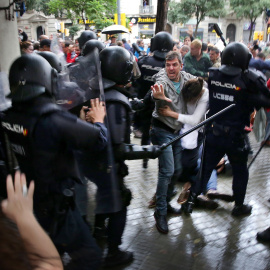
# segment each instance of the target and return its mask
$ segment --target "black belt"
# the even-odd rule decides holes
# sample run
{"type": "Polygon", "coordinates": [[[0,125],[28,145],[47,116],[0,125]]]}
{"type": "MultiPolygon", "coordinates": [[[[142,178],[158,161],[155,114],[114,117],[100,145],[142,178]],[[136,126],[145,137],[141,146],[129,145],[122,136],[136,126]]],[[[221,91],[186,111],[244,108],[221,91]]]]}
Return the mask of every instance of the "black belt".
{"type": "Polygon", "coordinates": [[[235,127],[222,125],[215,122],[213,122],[211,126],[213,134],[217,136],[223,135],[224,134],[229,135],[231,133],[236,134],[236,133],[240,135],[244,135],[244,131],[239,129],[235,127]]]}
{"type": "Polygon", "coordinates": [[[171,128],[167,125],[159,120],[153,117],[152,118],[152,126],[160,128],[165,130],[171,133],[175,133],[179,131],[178,130],[171,128]]]}

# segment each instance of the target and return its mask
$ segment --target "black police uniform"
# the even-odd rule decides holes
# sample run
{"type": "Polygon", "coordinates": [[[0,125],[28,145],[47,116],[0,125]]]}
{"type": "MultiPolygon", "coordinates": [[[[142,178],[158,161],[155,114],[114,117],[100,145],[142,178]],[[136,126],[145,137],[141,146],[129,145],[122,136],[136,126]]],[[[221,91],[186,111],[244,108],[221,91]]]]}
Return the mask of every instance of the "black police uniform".
{"type": "Polygon", "coordinates": [[[130,118],[131,106],[128,99],[128,93],[125,88],[115,86],[105,89],[105,96],[109,135],[109,142],[107,148],[96,154],[91,158],[85,150],[80,159],[79,163],[83,174],[97,185],[98,189],[96,198],[97,202],[95,226],[95,230],[104,226],[104,220],[109,217],[108,232],[108,240],[109,250],[115,250],[120,244],[126,221],[126,207],[130,204],[131,198],[131,193],[124,183],[124,178],[128,173],[128,169],[124,159],[131,159],[156,158],[155,148],[152,146],[138,146],[130,145],[130,118]],[[120,198],[119,202],[116,198],[120,198]]]}
{"type": "Polygon", "coordinates": [[[0,125],[1,123],[0,130],[0,197],[5,198],[7,197],[6,188],[6,178],[8,173],[8,169],[7,154],[6,139],[3,130],[2,125],[2,121],[3,115],[1,111],[0,113],[0,125]]]}
{"type": "Polygon", "coordinates": [[[136,82],[137,96],[140,100],[146,98],[144,101],[145,106],[142,110],[135,113],[134,120],[138,119],[140,127],[139,127],[142,133],[141,144],[144,145],[150,144],[150,137],[149,132],[151,124],[152,114],[155,104],[151,97],[151,87],[154,83],[152,76],[159,72],[163,68],[165,67],[165,60],[163,56],[163,58],[159,58],[155,56],[143,56],[139,58],[138,63],[139,68],[141,72],[141,76],[136,82]]]}
{"type": "Polygon", "coordinates": [[[252,71],[247,70],[244,73],[241,69],[227,66],[223,66],[219,69],[211,68],[209,71],[209,78],[208,82],[209,92],[209,117],[232,104],[237,104],[231,110],[215,119],[206,129],[206,135],[205,148],[202,172],[202,178],[201,182],[197,187],[197,195],[204,191],[213,169],[214,169],[222,157],[226,154],[232,166],[233,176],[233,194],[235,201],[235,206],[239,206],[243,205],[249,176],[247,164],[249,149],[246,139],[244,127],[249,125],[251,113],[255,107],[259,108],[268,102],[269,104],[269,99],[265,90],[265,82],[252,71]],[[233,68],[235,71],[231,72],[233,68]]]}
{"type": "Polygon", "coordinates": [[[102,254],[91,235],[89,229],[86,224],[82,219],[74,203],[72,192],[75,181],[80,181],[76,163],[73,154],[74,149],[103,149],[107,142],[106,135],[106,129],[102,123],[93,125],[82,121],[70,114],[64,111],[59,107],[51,102],[49,97],[42,95],[25,102],[19,103],[13,103],[13,107],[6,112],[2,125],[9,138],[13,150],[19,163],[21,171],[25,173],[28,180],[35,179],[34,210],[35,214],[41,225],[50,235],[60,253],[68,252],[72,259],[70,265],[79,269],[99,269],[102,254]],[[62,220],[61,213],[65,212],[64,218],[70,215],[72,223],[67,224],[62,220]],[[61,224],[63,228],[57,228],[61,224]],[[62,232],[67,229],[66,233],[62,232]]]}

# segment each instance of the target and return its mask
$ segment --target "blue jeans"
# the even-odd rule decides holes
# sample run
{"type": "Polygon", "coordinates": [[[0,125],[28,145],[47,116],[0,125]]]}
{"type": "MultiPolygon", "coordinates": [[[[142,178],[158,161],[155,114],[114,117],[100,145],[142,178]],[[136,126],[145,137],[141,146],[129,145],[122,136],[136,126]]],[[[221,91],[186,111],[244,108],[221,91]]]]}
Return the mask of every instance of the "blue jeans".
{"type": "MultiPolygon", "coordinates": [[[[217,173],[216,169],[214,169],[207,184],[206,190],[204,190],[204,194],[206,194],[210,189],[213,190],[217,190],[217,173]]],[[[198,171],[201,165],[201,161],[202,151],[203,145],[201,145],[200,148],[199,152],[199,156],[200,158],[198,160],[198,171]]]]}
{"type": "MultiPolygon", "coordinates": [[[[181,159],[181,153],[182,149],[180,140],[178,140],[161,152],[163,153],[159,156],[159,167],[158,180],[156,194],[156,210],[159,215],[167,215],[167,198],[170,198],[172,194],[171,195],[173,189],[171,187],[168,191],[168,185],[172,182],[174,184],[180,175],[182,170],[181,159]]],[[[156,145],[161,145],[170,141],[175,138],[179,134],[175,134],[158,127],[153,127],[150,132],[151,138],[152,143],[156,145]]]]}

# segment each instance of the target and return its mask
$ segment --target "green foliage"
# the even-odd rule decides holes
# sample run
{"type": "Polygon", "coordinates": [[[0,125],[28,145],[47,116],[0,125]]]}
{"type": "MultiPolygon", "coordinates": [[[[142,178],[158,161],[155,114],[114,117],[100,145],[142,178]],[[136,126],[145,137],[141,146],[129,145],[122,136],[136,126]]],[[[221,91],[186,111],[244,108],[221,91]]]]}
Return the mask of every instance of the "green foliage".
{"type": "Polygon", "coordinates": [[[253,21],[255,21],[257,17],[259,17],[262,13],[267,7],[270,8],[270,1],[268,0],[230,0],[230,6],[235,13],[238,18],[247,18],[253,21]]]}
{"type": "Polygon", "coordinates": [[[102,28],[106,26],[113,24],[110,19],[116,11],[116,0],[75,0],[77,1],[71,0],[50,0],[48,4],[50,11],[54,14],[58,14],[58,17],[64,17],[68,18],[72,20],[80,19],[84,19],[88,18],[90,21],[94,21],[96,28],[102,28]]]}
{"type": "Polygon", "coordinates": [[[222,17],[225,15],[224,4],[224,0],[183,0],[179,3],[174,1],[170,2],[168,14],[168,18],[170,22],[175,23],[186,23],[190,18],[195,17],[197,22],[196,26],[195,35],[196,36],[199,23],[204,20],[206,16],[213,17],[222,17]]]}
{"type": "Polygon", "coordinates": [[[79,25],[75,24],[69,27],[69,32],[72,37],[74,37],[76,35],[78,34],[76,33],[80,31],[82,27],[79,25]]]}
{"type": "Polygon", "coordinates": [[[43,12],[45,15],[49,15],[52,14],[49,10],[48,4],[50,0],[26,0],[26,9],[29,10],[35,10],[39,12],[43,12]]]}
{"type": "Polygon", "coordinates": [[[255,24],[256,20],[262,13],[265,9],[270,7],[270,1],[268,0],[230,0],[230,5],[231,9],[236,13],[237,18],[245,18],[249,19],[251,25],[250,30],[249,40],[250,42],[252,36],[253,26],[255,24]]]}

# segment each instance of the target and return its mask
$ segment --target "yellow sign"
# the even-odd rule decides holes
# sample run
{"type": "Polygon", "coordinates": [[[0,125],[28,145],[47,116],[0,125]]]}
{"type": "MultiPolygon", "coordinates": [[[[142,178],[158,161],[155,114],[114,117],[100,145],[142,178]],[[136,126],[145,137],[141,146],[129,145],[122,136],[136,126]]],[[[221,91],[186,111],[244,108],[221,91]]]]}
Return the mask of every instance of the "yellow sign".
{"type": "Polygon", "coordinates": [[[253,40],[258,40],[259,38],[259,32],[257,31],[255,31],[253,36],[253,40]]]}
{"type": "Polygon", "coordinates": [[[138,23],[152,23],[150,22],[155,23],[156,22],[156,18],[151,18],[147,17],[149,18],[138,18],[138,23]]]}
{"type": "Polygon", "coordinates": [[[94,24],[94,22],[92,19],[91,21],[88,19],[84,21],[84,20],[81,19],[77,22],[80,24],[94,24]]]}
{"type": "Polygon", "coordinates": [[[267,32],[267,34],[270,34],[270,27],[268,27],[267,32]]]}

